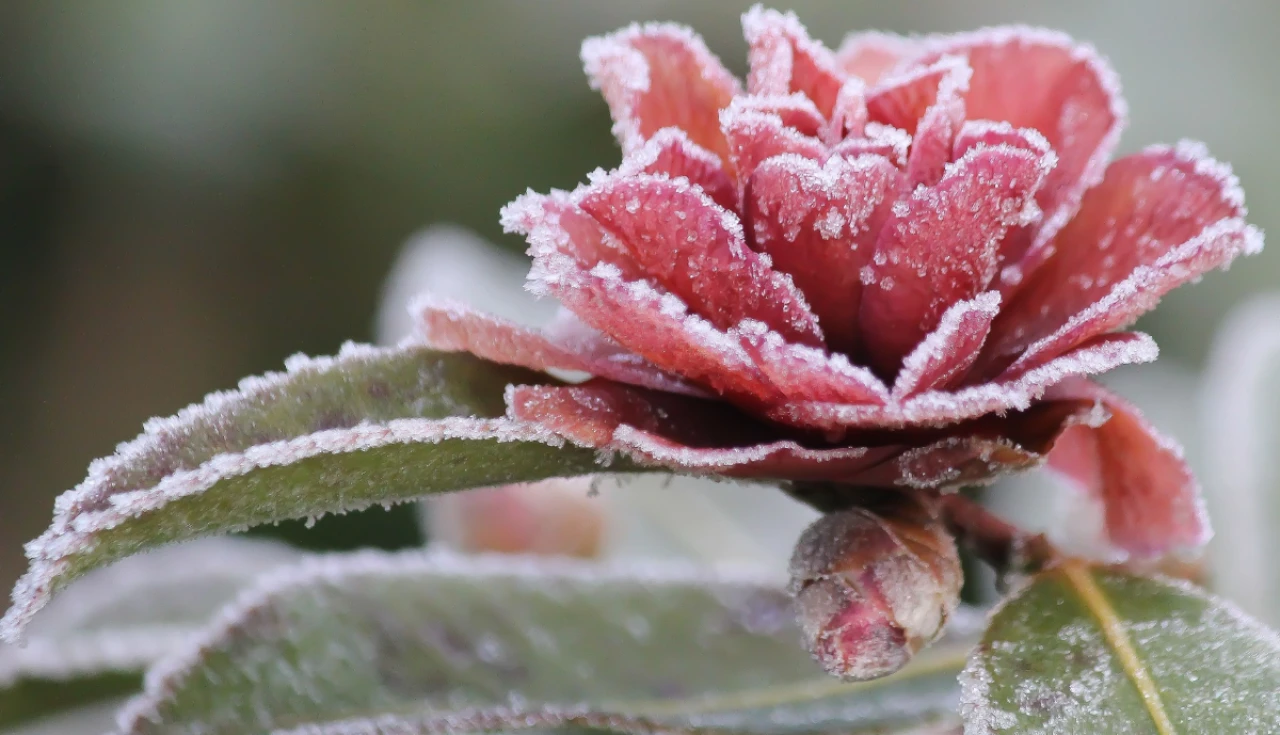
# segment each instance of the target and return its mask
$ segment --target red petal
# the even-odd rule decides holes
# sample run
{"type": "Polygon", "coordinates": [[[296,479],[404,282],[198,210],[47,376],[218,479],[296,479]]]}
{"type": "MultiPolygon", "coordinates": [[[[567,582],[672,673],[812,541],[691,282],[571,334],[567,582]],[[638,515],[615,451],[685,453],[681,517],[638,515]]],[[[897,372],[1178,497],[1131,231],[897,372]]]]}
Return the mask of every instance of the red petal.
{"type": "Polygon", "coordinates": [[[738,82],[709,51],[700,37],[687,28],[669,24],[634,25],[611,35],[587,39],[582,46],[583,63],[593,87],[600,89],[609,105],[615,123],[614,132],[626,152],[636,149],[660,129],[673,126],[683,129],[694,143],[713,152],[727,162],[728,150],[719,126],[718,114],[740,90],[738,82]]]}
{"type": "Polygon", "coordinates": [[[739,204],[735,182],[724,169],[721,160],[713,154],[691,142],[680,128],[665,128],[660,130],[641,148],[626,158],[619,168],[619,172],[626,175],[643,174],[664,174],[672,178],[685,177],[693,184],[702,188],[713,201],[729,210],[735,210],[739,204]]]}
{"type": "Polygon", "coordinates": [[[998,245],[1009,228],[1025,221],[1034,191],[1044,177],[1047,161],[1021,149],[1002,146],[974,149],[950,167],[937,186],[917,189],[910,197],[894,207],[894,215],[881,232],[872,262],[865,272],[860,322],[871,363],[886,375],[895,375],[903,358],[938,322],[943,311],[955,302],[974,297],[992,282],[998,262],[998,245]]]}
{"type": "Polygon", "coordinates": [[[825,118],[810,99],[801,93],[794,93],[785,95],[749,95],[737,97],[728,108],[738,113],[757,113],[777,115],[785,126],[807,136],[818,136],[826,126],[827,122],[825,118]]]}
{"type": "Polygon", "coordinates": [[[839,156],[848,158],[868,154],[884,157],[900,169],[905,168],[912,138],[905,131],[878,123],[868,123],[865,127],[863,137],[848,138],[829,149],[829,157],[839,156]]]}
{"type": "Polygon", "coordinates": [[[822,350],[786,342],[782,337],[759,322],[746,321],[733,330],[757,365],[788,400],[809,401],[825,401],[849,404],[883,404],[888,398],[888,391],[882,382],[866,368],[852,365],[844,355],[827,353],[822,350]]]}
{"type": "Polygon", "coordinates": [[[581,191],[579,205],[615,234],[646,272],[718,328],[727,330],[747,318],[762,321],[791,341],[821,345],[821,333],[815,316],[809,311],[803,296],[788,277],[771,269],[767,262],[746,246],[738,218],[710,200],[702,191],[683,182],[652,176],[614,176],[599,179],[581,191]]]}
{"type": "Polygon", "coordinates": [[[1055,397],[1096,399],[1112,416],[1098,428],[1082,425],[1067,429],[1049,455],[1049,467],[1076,485],[1081,490],[1104,505],[1106,528],[1111,543],[1122,551],[1138,556],[1156,556],[1175,549],[1193,549],[1203,544],[1211,534],[1204,512],[1199,488],[1176,443],[1156,432],[1133,406],[1100,387],[1085,380],[1073,380],[1052,391],[1055,397]]]}
{"type": "Polygon", "coordinates": [[[974,298],[954,304],[943,315],[937,328],[924,339],[905,359],[893,387],[892,394],[895,400],[904,400],[924,391],[949,388],[963,378],[977,357],[1000,307],[999,292],[986,292],[974,298]]]}
{"type": "Polygon", "coordinates": [[[974,148],[985,146],[989,147],[1001,145],[1005,145],[1030,151],[1042,156],[1053,150],[1041,133],[1031,128],[1016,128],[1007,122],[984,120],[967,120],[962,125],[954,143],[952,157],[957,160],[974,148]]]}
{"type": "Polygon", "coordinates": [[[800,91],[810,98],[825,117],[830,116],[844,78],[830,51],[812,39],[793,13],[784,13],[755,6],[743,16],[744,33],[749,46],[750,72],[748,78],[748,89],[753,94],[786,94],[800,91]]]}
{"type": "Polygon", "coordinates": [[[754,171],[748,191],[745,216],[752,232],[756,249],[770,255],[775,269],[790,275],[816,314],[831,349],[851,355],[856,345],[858,307],[862,289],[859,272],[872,256],[876,237],[887,217],[900,181],[899,173],[886,159],[867,155],[852,160],[833,156],[824,166],[795,154],[771,158],[754,171]]]}
{"type": "Polygon", "coordinates": [[[688,314],[685,305],[674,295],[659,291],[645,281],[626,281],[612,266],[600,265],[588,272],[566,257],[553,254],[537,258],[529,276],[531,287],[554,296],[587,324],[609,335],[620,344],[666,371],[711,388],[722,395],[752,405],[772,404],[778,399],[778,392],[755,366],[736,338],[716,328],[700,317],[688,314]]]}
{"type": "Polygon", "coordinates": [[[962,91],[966,88],[970,72],[965,60],[959,57],[949,57],[937,61],[928,66],[921,66],[886,80],[869,92],[866,103],[870,120],[902,129],[914,136],[921,119],[929,108],[938,101],[939,93],[944,86],[962,91]]]}
{"type": "Polygon", "coordinates": [[[1154,360],[1158,353],[1154,341],[1143,333],[1126,333],[1100,336],[1053,360],[1016,378],[953,390],[931,390],[920,393],[901,402],[893,401],[884,406],[858,405],[811,401],[792,401],[767,408],[767,416],[781,423],[831,433],[853,429],[941,427],[991,414],[1026,410],[1042,397],[1049,388],[1072,377],[1102,373],[1121,365],[1154,360]]]}
{"type": "Polygon", "coordinates": [[[869,113],[866,106],[866,89],[863,80],[852,78],[845,81],[840,90],[830,117],[830,123],[827,129],[826,138],[829,143],[835,143],[849,136],[863,136],[869,113]]]}
{"type": "Polygon", "coordinates": [[[697,394],[701,393],[678,377],[663,371],[637,355],[629,353],[597,332],[592,338],[580,338],[571,344],[555,340],[540,332],[491,315],[480,313],[452,300],[425,296],[415,300],[411,308],[417,318],[419,334],[428,346],[445,351],[465,351],[490,361],[542,371],[553,368],[583,372],[631,384],[684,393],[697,394]]]}
{"type": "Polygon", "coordinates": [[[950,58],[951,69],[940,77],[934,100],[924,112],[916,126],[907,166],[906,191],[912,191],[919,185],[933,186],[941,179],[947,163],[951,161],[953,145],[965,118],[965,104],[963,96],[968,84],[970,71],[963,61],[949,57],[938,63],[946,64],[950,58]]]}
{"type": "Polygon", "coordinates": [[[592,217],[580,209],[573,201],[573,196],[560,191],[545,195],[529,192],[504,207],[501,213],[501,221],[506,232],[514,232],[526,235],[530,246],[529,253],[534,259],[557,254],[571,258],[580,268],[589,269],[602,262],[614,265],[627,280],[640,280],[645,274],[616,240],[592,217]]]}
{"type": "Polygon", "coordinates": [[[848,34],[835,54],[836,62],[847,74],[861,79],[869,85],[876,83],[904,59],[918,52],[918,42],[905,37],[873,31],[848,34]]]}
{"type": "Polygon", "coordinates": [[[1022,287],[995,325],[992,356],[1014,354],[1031,344],[1019,362],[1027,365],[1058,353],[1094,335],[1126,326],[1157,303],[1165,293],[1213,268],[1226,265],[1238,254],[1256,252],[1261,246],[1261,233],[1244,223],[1243,195],[1229,168],[1208,158],[1201,146],[1185,143],[1172,148],[1159,146],[1114,162],[1103,182],[1089,192],[1076,218],[1060,233],[1054,244],[1056,252],[1022,287]]]}
{"type": "MultiPolygon", "coordinates": [[[[1015,128],[1008,123],[983,120],[971,120],[964,123],[954,142],[953,157],[958,159],[968,152],[982,146],[993,146],[1004,145],[1028,151],[1040,158],[1053,161],[1052,167],[1056,168],[1057,159],[1048,142],[1041,133],[1031,128],[1015,128]]],[[[1000,243],[1001,287],[1003,293],[1009,293],[1011,289],[1009,282],[1021,279],[1020,260],[1029,245],[1040,230],[1043,217],[1042,213],[1034,221],[1012,228],[1000,243]]],[[[1041,201],[1044,183],[1036,199],[1041,201]]]]}
{"type": "Polygon", "coordinates": [[[955,433],[922,446],[906,448],[890,459],[865,471],[853,481],[861,486],[910,487],[925,489],[946,489],[989,483],[1004,475],[1037,466],[1065,428],[1088,420],[1092,412],[1090,401],[1057,400],[1038,404],[1027,410],[1004,417],[989,416],[954,429],[955,433]]]}
{"type": "Polygon", "coordinates": [[[787,125],[779,115],[752,110],[747,104],[738,104],[736,100],[721,116],[723,128],[731,153],[731,159],[736,171],[739,184],[744,186],[756,168],[768,158],[786,153],[792,153],[820,161],[826,153],[825,146],[816,138],[806,135],[787,125]]]}
{"type": "Polygon", "coordinates": [[[679,471],[706,472],[735,477],[763,477],[798,480],[838,480],[854,476],[864,467],[882,460],[890,450],[853,447],[810,449],[773,434],[768,427],[722,403],[704,401],[598,381],[574,387],[520,386],[509,389],[507,399],[510,414],[525,422],[536,424],[575,442],[624,453],[644,463],[653,463],[679,471]]]}
{"type": "MultiPolygon", "coordinates": [[[[1058,166],[1051,172],[1036,199],[1044,213],[1043,223],[1034,237],[1023,241],[1029,259],[1022,272],[1029,272],[1041,258],[1039,252],[1075,212],[1085,191],[1099,180],[1124,126],[1126,111],[1115,72],[1090,46],[1076,44],[1062,33],[1021,27],[1005,27],[939,38],[927,44],[931,54],[919,63],[947,55],[966,55],[973,72],[966,100],[968,118],[1010,122],[1014,127],[1035,128],[1045,135],[1058,157],[1058,166]]],[[[1016,281],[1019,269],[1013,269],[1008,276],[1016,281]]]]}

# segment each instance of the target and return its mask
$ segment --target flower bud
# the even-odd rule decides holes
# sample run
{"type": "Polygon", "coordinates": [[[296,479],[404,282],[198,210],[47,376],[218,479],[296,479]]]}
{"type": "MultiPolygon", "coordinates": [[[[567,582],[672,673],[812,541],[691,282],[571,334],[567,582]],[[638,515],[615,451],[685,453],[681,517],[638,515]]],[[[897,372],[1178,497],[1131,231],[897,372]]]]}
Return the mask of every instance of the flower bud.
{"type": "Polygon", "coordinates": [[[558,479],[472,490],[432,497],[427,504],[429,541],[463,551],[589,557],[599,556],[604,538],[605,514],[603,504],[599,499],[589,496],[590,480],[581,479],[558,479]]]}
{"type": "Polygon", "coordinates": [[[800,537],[791,560],[791,588],[806,646],[827,673],[855,682],[889,675],[904,666],[917,651],[937,638],[958,603],[963,577],[955,542],[926,498],[904,494],[901,499],[874,510],[856,508],[828,514],[811,525],[800,537]]]}

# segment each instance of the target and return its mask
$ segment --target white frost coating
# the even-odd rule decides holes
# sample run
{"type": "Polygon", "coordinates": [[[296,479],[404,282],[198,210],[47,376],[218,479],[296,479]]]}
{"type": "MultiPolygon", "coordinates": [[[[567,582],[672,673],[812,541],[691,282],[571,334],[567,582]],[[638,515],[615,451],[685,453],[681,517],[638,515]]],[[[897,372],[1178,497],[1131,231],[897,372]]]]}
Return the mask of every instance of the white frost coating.
{"type": "MultiPolygon", "coordinates": [[[[91,466],[90,480],[63,496],[76,495],[57,504],[54,522],[46,532],[25,547],[32,566],[13,590],[13,605],[0,622],[0,639],[17,643],[28,620],[49,601],[54,581],[67,569],[70,555],[92,548],[96,534],[160,509],[177,499],[199,494],[222,480],[247,474],[261,468],[292,464],[313,456],[361,451],[397,444],[434,443],[455,439],[540,442],[549,446],[563,446],[566,440],[542,429],[507,419],[481,419],[457,417],[434,420],[420,419],[398,419],[379,425],[361,425],[347,429],[325,430],[301,437],[254,446],[243,452],[217,455],[194,469],[170,474],[150,489],[112,493],[105,508],[82,513],[76,509],[78,498],[103,487],[91,466]]],[[[129,454],[123,451],[104,462],[118,461],[129,454]]],[[[147,434],[134,442],[151,438],[147,434]]]]}
{"type": "Polygon", "coordinates": [[[1169,290],[1215,267],[1226,268],[1238,255],[1251,255],[1260,252],[1263,246],[1263,233],[1237,217],[1214,222],[1191,239],[1168,251],[1149,266],[1139,266],[1100,299],[1073,316],[1054,332],[1030,345],[1017,360],[1002,373],[1001,378],[1015,377],[1044,358],[1095,334],[1126,327],[1144,313],[1152,309],[1169,290]]]}
{"type": "Polygon", "coordinates": [[[604,334],[594,331],[578,331],[571,341],[556,338],[553,334],[473,310],[466,304],[430,293],[420,294],[411,301],[409,310],[414,316],[417,329],[416,339],[426,346],[443,351],[463,351],[489,361],[543,371],[557,370],[589,374],[639,386],[688,395],[706,396],[704,392],[675,375],[665,372],[640,356],[629,352],[604,334]]]}
{"type": "Polygon", "coordinates": [[[867,368],[852,364],[845,355],[790,342],[764,324],[754,320],[745,320],[728,333],[733,337],[750,346],[756,364],[787,400],[815,400],[814,392],[843,394],[849,402],[883,404],[889,400],[889,391],[882,381],[867,368]]]}
{"type": "Polygon", "coordinates": [[[274,731],[272,735],[459,735],[486,732],[516,732],[532,729],[551,732],[584,728],[638,735],[648,735],[667,732],[674,728],[632,716],[594,712],[585,707],[543,706],[535,710],[515,709],[507,707],[466,710],[444,714],[390,715],[368,718],[359,718],[274,731]]]}
{"type": "Polygon", "coordinates": [[[1221,199],[1240,211],[1239,217],[1247,216],[1244,191],[1230,164],[1214,159],[1209,153],[1207,146],[1201,141],[1182,139],[1172,146],[1160,144],[1149,146],[1143,150],[1144,154],[1158,156],[1172,152],[1181,161],[1192,163],[1196,174],[1214,180],[1219,185],[1221,199]]]}
{"type": "Polygon", "coordinates": [[[1229,314],[1212,345],[1200,392],[1205,483],[1211,491],[1207,494],[1219,532],[1209,550],[1217,589],[1249,611],[1274,624],[1280,621],[1280,577],[1274,564],[1280,550],[1274,529],[1280,509],[1273,499],[1276,480],[1274,453],[1278,426],[1274,418],[1279,395],[1274,390],[1280,371],[1280,295],[1272,294],[1252,298],[1229,314]]]}
{"type": "Polygon", "coordinates": [[[728,109],[733,109],[735,114],[754,113],[780,116],[785,112],[789,117],[802,116],[809,119],[806,121],[817,129],[825,122],[825,118],[811,99],[802,92],[763,94],[755,93],[734,98],[728,109]]]}
{"type": "MultiPolygon", "coordinates": [[[[1128,119],[1128,107],[1121,93],[1119,77],[1106,59],[1092,45],[1076,42],[1064,33],[1052,30],[1021,25],[1011,25],[980,29],[968,33],[928,35],[913,39],[917,52],[911,58],[928,57],[947,54],[962,54],[975,47],[1037,46],[1062,50],[1072,60],[1083,65],[1095,76],[1106,97],[1113,122],[1089,156],[1079,178],[1069,187],[1056,208],[1046,212],[1022,261],[1003,269],[1000,277],[1006,286],[1016,284],[1024,277],[1023,265],[1028,263],[1033,267],[1047,255],[1052,239],[1075,215],[1085,192],[1101,181],[1112,153],[1115,149],[1128,119]]],[[[911,66],[910,58],[901,63],[900,68],[911,66]]]]}
{"type": "Polygon", "coordinates": [[[806,135],[787,125],[777,113],[749,109],[741,100],[746,98],[736,98],[719,113],[720,124],[729,146],[731,159],[738,171],[739,189],[743,189],[753,170],[763,159],[748,160],[743,154],[759,155],[766,147],[770,153],[779,149],[819,157],[826,148],[817,138],[806,135]]]}
{"type": "MultiPolygon", "coordinates": [[[[48,639],[93,632],[160,625],[198,626],[238,590],[265,572],[300,559],[305,553],[281,542],[235,537],[203,538],[151,550],[122,560],[116,564],[91,571],[79,578],[45,608],[27,631],[31,639],[48,639]]],[[[8,651],[21,649],[0,647],[0,659],[8,651]]]]}
{"type": "MultiPolygon", "coordinates": [[[[785,312],[792,328],[821,339],[820,328],[803,294],[788,274],[774,270],[768,257],[749,249],[739,216],[715,202],[704,190],[684,177],[673,178],[665,174],[629,174],[621,170],[594,173],[588,182],[569,193],[556,192],[547,196],[527,194],[503,208],[502,219],[506,230],[526,233],[534,263],[528,277],[528,289],[539,295],[560,293],[563,300],[564,281],[579,265],[563,256],[569,249],[566,233],[559,227],[557,218],[547,216],[549,203],[581,210],[585,200],[614,195],[619,188],[636,188],[651,196],[658,192],[665,199],[683,196],[691,199],[692,211],[709,215],[717,237],[727,250],[731,260],[724,267],[697,272],[705,282],[735,272],[747,275],[750,281],[771,291],[768,297],[786,304],[785,312]]],[[[663,233],[639,232],[639,243],[630,243],[632,251],[645,249],[647,239],[684,236],[691,242],[699,233],[683,222],[675,221],[663,233]]],[[[621,220],[638,214],[640,201],[634,196],[634,209],[630,203],[612,215],[621,220]]],[[[648,288],[670,295],[668,291],[651,279],[648,288]]],[[[644,259],[624,255],[618,260],[639,263],[644,259]]],[[[595,267],[606,266],[613,269],[610,273],[621,272],[614,264],[599,263],[595,267]]],[[[626,253],[627,249],[618,243],[614,248],[626,253]]]]}
{"type": "Polygon", "coordinates": [[[820,43],[812,39],[793,11],[784,13],[756,4],[742,16],[743,35],[750,47],[750,91],[784,94],[790,90],[793,74],[795,49],[806,54],[818,68],[835,79],[842,79],[846,76],[836,63],[832,52],[820,43]]]}
{"type": "Polygon", "coordinates": [[[124,489],[116,486],[116,475],[143,461],[150,455],[161,450],[165,443],[179,440],[195,426],[215,423],[219,417],[233,413],[239,407],[256,404],[271,397],[305,374],[315,374],[358,367],[359,363],[379,361],[402,352],[408,348],[381,348],[349,342],[343,345],[336,356],[314,357],[297,354],[285,360],[285,372],[272,372],[243,379],[234,390],[214,392],[208,395],[202,403],[190,405],[171,417],[149,419],[143,426],[143,433],[131,441],[119,444],[112,456],[95,460],[90,464],[86,478],[75,488],[56,498],[53,525],[46,534],[59,534],[68,530],[80,508],[98,503],[112,493],[124,489]]]}
{"type": "Polygon", "coordinates": [[[885,157],[895,166],[899,168],[905,167],[912,140],[911,135],[904,130],[888,125],[876,122],[868,122],[865,127],[863,137],[857,138],[851,137],[832,147],[830,151],[831,156],[851,156],[872,153],[885,157]]]}
{"type": "Polygon", "coordinates": [[[602,92],[609,104],[614,121],[613,131],[625,151],[633,150],[644,143],[637,114],[641,99],[650,89],[652,81],[648,59],[634,45],[639,39],[652,38],[681,46],[692,55],[704,78],[711,83],[723,85],[736,95],[740,89],[739,81],[726,71],[720,62],[707,48],[701,37],[689,27],[668,23],[634,24],[608,35],[588,38],[582,43],[581,56],[591,87],[602,92]]]}
{"type": "Polygon", "coordinates": [[[707,588],[734,586],[774,591],[781,589],[774,575],[760,573],[756,568],[739,565],[700,565],[684,563],[650,563],[602,564],[562,558],[458,554],[442,550],[391,553],[370,551],[314,557],[265,576],[217,615],[203,633],[153,666],[145,677],[143,693],[129,702],[118,714],[118,729],[130,733],[137,724],[157,718],[159,706],[176,692],[186,678],[198,671],[202,656],[244,626],[252,625],[253,616],[279,596],[320,585],[341,587],[347,580],[433,576],[463,579],[482,585],[493,578],[548,578],[588,585],[630,582],[646,586],[677,585],[707,588]]]}
{"type": "Polygon", "coordinates": [[[665,127],[653,134],[644,145],[627,154],[617,169],[617,176],[626,177],[649,173],[649,168],[657,162],[662,152],[669,150],[678,150],[683,156],[714,168],[721,168],[722,161],[714,154],[693,142],[682,129],[675,127],[665,127]]]}
{"type": "MultiPolygon", "coordinates": [[[[925,54],[963,53],[964,49],[981,46],[996,47],[1010,46],[1016,44],[1048,47],[1064,50],[1071,59],[1082,64],[1094,74],[1108,98],[1109,110],[1115,120],[1092,155],[1082,177],[1083,186],[1079,194],[1100,182],[1108,161],[1128,121],[1128,104],[1123,98],[1119,76],[1107,59],[1090,44],[1078,42],[1060,31],[1022,25],[1007,25],[954,34],[936,34],[920,37],[919,44],[925,54]]],[[[1062,223],[1069,221],[1079,203],[1078,198],[1063,216],[1062,223]]]]}
{"type": "Polygon", "coordinates": [[[942,316],[937,327],[919,343],[906,358],[892,388],[892,399],[900,401],[920,390],[944,385],[972,365],[985,341],[991,323],[999,312],[1001,300],[999,292],[992,291],[980,294],[972,299],[953,304],[942,316]],[[960,331],[962,324],[974,320],[982,320],[982,336],[968,345],[964,343],[972,338],[960,331]],[[942,365],[949,361],[951,365],[944,374],[931,375],[942,365]],[[971,351],[967,354],[956,354],[964,346],[971,351]],[[921,380],[930,377],[930,385],[921,385],[921,380]]]}
{"type": "Polygon", "coordinates": [[[131,629],[110,629],[50,637],[32,637],[21,646],[8,646],[0,651],[0,689],[6,689],[26,679],[36,679],[61,681],[110,672],[139,672],[160,658],[190,641],[198,629],[196,624],[188,626],[168,626],[152,625],[131,629]]]}
{"type": "MultiPolygon", "coordinates": [[[[997,606],[990,618],[1001,619],[1000,631],[980,645],[960,676],[962,694],[960,710],[967,735],[996,735],[1013,732],[1025,735],[1095,732],[1101,718],[1122,730],[1147,731],[1138,721],[1150,722],[1139,705],[1136,711],[1122,712],[1108,705],[1123,697],[1136,704],[1139,696],[1113,648],[1091,616],[1071,619],[1053,634],[1035,623],[1036,608],[1017,608],[1030,584],[1024,586],[997,606]],[[1009,670],[1000,671],[1005,696],[993,699],[994,667],[1007,667],[1033,659],[1039,664],[1022,673],[1008,692],[1009,670]]],[[[1142,666],[1156,685],[1172,684],[1177,707],[1169,712],[1179,733],[1274,733],[1280,691],[1266,691],[1266,685],[1280,680],[1280,637],[1226,601],[1208,595],[1201,589],[1182,580],[1156,577],[1132,581],[1160,599],[1190,598],[1187,604],[1151,608],[1135,617],[1120,616],[1120,625],[1140,656],[1142,666]]]]}
{"type": "Polygon", "coordinates": [[[0,689],[7,688],[24,679],[62,680],[112,671],[139,671],[192,638],[208,618],[240,589],[265,572],[302,557],[302,552],[274,542],[222,538],[202,540],[161,549],[124,560],[113,567],[96,570],[76,582],[45,611],[32,627],[24,646],[0,646],[0,689]]]}
{"type": "MultiPolygon", "coordinates": [[[[589,272],[583,271],[573,259],[551,252],[538,258],[528,276],[534,287],[555,294],[568,301],[586,294],[608,299],[614,307],[662,315],[668,322],[651,326],[678,330],[680,337],[689,345],[716,356],[718,369],[728,374],[747,375],[753,380],[764,380],[741,344],[735,339],[697,315],[691,314],[684,302],[671,293],[660,291],[650,283],[624,281],[617,269],[606,264],[598,265],[589,272]]],[[[688,379],[704,382],[712,375],[687,375],[688,379]]],[[[592,324],[598,328],[605,328],[605,324],[592,324]]]]}
{"type": "Polygon", "coordinates": [[[839,404],[818,402],[793,402],[779,406],[771,415],[778,420],[823,428],[901,427],[910,425],[923,426],[941,426],[992,413],[1003,414],[1008,411],[1026,409],[1049,388],[1070,377],[1098,374],[1122,365],[1155,361],[1159,349],[1149,336],[1141,333],[1128,333],[1096,344],[1082,346],[1027,372],[1014,380],[1002,383],[988,383],[952,391],[927,391],[901,402],[892,401],[884,406],[839,404]]]}
{"type": "Polygon", "coordinates": [[[678,467],[682,470],[705,470],[723,472],[781,457],[816,463],[861,459],[870,451],[863,447],[822,449],[809,449],[787,439],[753,446],[729,448],[705,448],[674,446],[648,432],[622,423],[614,432],[610,448],[630,455],[638,460],[678,467]]]}

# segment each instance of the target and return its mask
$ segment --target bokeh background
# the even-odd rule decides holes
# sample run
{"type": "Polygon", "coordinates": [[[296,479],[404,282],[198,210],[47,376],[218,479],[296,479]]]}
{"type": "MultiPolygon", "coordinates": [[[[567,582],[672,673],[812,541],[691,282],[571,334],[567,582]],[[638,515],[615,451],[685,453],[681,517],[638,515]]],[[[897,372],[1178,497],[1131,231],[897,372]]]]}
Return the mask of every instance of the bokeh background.
{"type": "MultiPolygon", "coordinates": [[[[431,222],[458,223],[517,253],[524,243],[499,233],[497,209],[526,188],[573,187],[590,169],[618,162],[605,106],[585,83],[577,53],[581,38],[638,20],[667,19],[692,24],[738,74],[746,67],[738,17],[749,2],[649,0],[608,3],[587,0],[430,2],[307,0],[114,0],[13,0],[0,4],[0,588],[6,588],[21,570],[21,544],[47,525],[54,496],[79,482],[89,461],[136,434],[146,417],[169,413],[245,375],[278,368],[291,353],[331,354],[345,339],[370,340],[381,284],[405,239],[431,222]]],[[[1097,46],[1119,70],[1132,113],[1121,152],[1187,136],[1205,141],[1217,157],[1232,162],[1246,189],[1254,223],[1280,233],[1280,78],[1280,5],[1270,0],[1179,1],[815,2],[789,2],[815,35],[834,46],[848,29],[941,32],[1012,21],[1060,28],[1097,46]]],[[[1231,308],[1252,293],[1280,288],[1280,253],[1272,250],[1173,295],[1142,326],[1159,339],[1166,368],[1193,376],[1205,362],[1216,327],[1231,308]]],[[[333,547],[418,541],[411,512],[376,512],[322,523],[308,543],[333,547]]],[[[1148,406],[1174,414],[1197,401],[1186,381],[1145,381],[1148,406]]]]}

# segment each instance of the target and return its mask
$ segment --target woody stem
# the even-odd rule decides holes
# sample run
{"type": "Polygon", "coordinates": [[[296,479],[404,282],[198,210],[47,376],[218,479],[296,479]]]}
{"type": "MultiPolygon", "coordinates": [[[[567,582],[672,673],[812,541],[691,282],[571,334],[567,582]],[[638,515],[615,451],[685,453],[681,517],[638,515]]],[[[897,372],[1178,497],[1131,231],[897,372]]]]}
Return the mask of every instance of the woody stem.
{"type": "Polygon", "coordinates": [[[1042,534],[1031,534],[1001,519],[976,502],[958,493],[949,493],[940,497],[942,517],[958,542],[994,568],[1002,578],[1009,573],[1022,574],[1037,571],[1058,558],[1060,554],[1042,534]]]}

